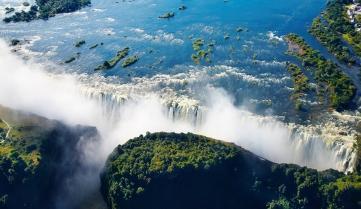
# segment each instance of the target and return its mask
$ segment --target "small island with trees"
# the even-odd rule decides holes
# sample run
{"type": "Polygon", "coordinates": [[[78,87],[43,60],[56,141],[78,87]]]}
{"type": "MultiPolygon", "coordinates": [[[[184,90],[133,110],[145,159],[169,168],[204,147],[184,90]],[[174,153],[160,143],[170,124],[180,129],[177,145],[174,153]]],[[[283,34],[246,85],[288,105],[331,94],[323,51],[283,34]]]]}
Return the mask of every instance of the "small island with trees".
{"type": "Polygon", "coordinates": [[[47,19],[56,15],[56,14],[73,12],[91,4],[91,0],[69,0],[65,1],[61,0],[36,0],[36,5],[31,6],[30,10],[26,12],[24,11],[19,12],[15,12],[12,16],[6,17],[2,20],[6,23],[15,22],[29,22],[33,20],[40,19],[46,20],[47,19]]]}

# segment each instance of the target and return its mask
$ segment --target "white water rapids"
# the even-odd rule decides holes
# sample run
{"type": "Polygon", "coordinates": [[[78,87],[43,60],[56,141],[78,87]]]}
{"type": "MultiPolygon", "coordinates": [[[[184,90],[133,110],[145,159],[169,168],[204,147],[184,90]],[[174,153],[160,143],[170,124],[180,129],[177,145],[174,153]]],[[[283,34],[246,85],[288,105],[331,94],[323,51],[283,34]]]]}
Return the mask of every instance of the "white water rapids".
{"type": "MultiPolygon", "coordinates": [[[[344,171],[352,171],[355,157],[352,147],[353,135],[341,136],[332,123],[319,126],[304,126],[284,123],[271,116],[260,116],[252,113],[241,107],[235,106],[231,97],[223,90],[206,85],[197,92],[204,94],[205,100],[201,102],[163,87],[160,91],[154,91],[154,84],[160,80],[149,78],[147,82],[140,82],[133,84],[116,84],[109,82],[97,75],[83,75],[53,74],[46,71],[42,64],[25,61],[10,52],[10,48],[4,42],[0,40],[0,104],[16,109],[31,112],[52,119],[56,119],[71,125],[76,124],[95,126],[100,132],[102,139],[100,143],[83,145],[81,149],[84,155],[85,162],[101,168],[108,154],[119,144],[125,143],[129,139],[148,132],[169,131],[176,132],[192,132],[235,143],[251,151],[260,156],[279,163],[294,163],[322,170],[332,168],[344,171]]],[[[98,178],[99,173],[92,173],[89,178],[94,180],[98,178]]],[[[166,82],[172,82],[172,78],[165,77],[166,82]]]]}
{"type": "MultiPolygon", "coordinates": [[[[32,112],[53,119],[57,119],[70,124],[79,124],[96,126],[103,137],[101,151],[103,161],[117,144],[123,143],[128,139],[143,134],[148,131],[152,132],[159,131],[194,132],[227,141],[233,142],[261,156],[276,162],[294,163],[320,169],[333,168],[344,171],[352,169],[353,154],[350,144],[340,140],[329,140],[327,134],[309,128],[291,124],[287,125],[270,116],[260,116],[253,114],[241,107],[234,106],[231,97],[221,89],[217,89],[210,86],[205,87],[201,92],[206,95],[207,100],[202,105],[197,101],[188,97],[178,97],[172,92],[157,93],[143,83],[141,89],[136,86],[109,84],[95,76],[83,75],[79,76],[66,74],[56,75],[46,72],[40,64],[25,62],[11,53],[9,48],[4,42],[0,42],[0,104],[21,110],[32,112]],[[143,94],[139,93],[143,89],[143,94]]],[[[99,159],[99,150],[95,157],[99,159]]]]}

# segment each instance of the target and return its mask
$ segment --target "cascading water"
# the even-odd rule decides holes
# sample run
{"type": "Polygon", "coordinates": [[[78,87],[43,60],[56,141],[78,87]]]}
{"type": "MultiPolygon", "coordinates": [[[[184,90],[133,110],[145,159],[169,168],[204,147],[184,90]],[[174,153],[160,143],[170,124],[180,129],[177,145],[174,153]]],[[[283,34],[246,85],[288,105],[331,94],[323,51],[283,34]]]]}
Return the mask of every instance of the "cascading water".
{"type": "Polygon", "coordinates": [[[170,102],[167,106],[167,113],[168,117],[172,119],[173,121],[178,120],[182,120],[190,122],[193,126],[198,127],[201,125],[202,121],[202,110],[201,112],[198,106],[193,106],[189,107],[180,105],[179,104],[174,102],[170,102]]]}
{"type": "Polygon", "coordinates": [[[349,142],[342,140],[333,140],[327,141],[327,136],[323,136],[317,133],[313,132],[309,130],[304,130],[304,128],[299,128],[295,127],[291,129],[292,135],[289,137],[292,141],[292,146],[295,151],[295,156],[304,162],[304,164],[313,167],[317,167],[318,164],[325,163],[318,160],[318,152],[321,150],[328,150],[328,153],[324,153],[324,157],[327,161],[325,167],[330,166],[332,163],[335,169],[346,172],[351,172],[354,170],[356,155],[353,149],[353,142],[349,142]]]}
{"type": "Polygon", "coordinates": [[[223,90],[205,85],[197,85],[204,88],[201,92],[202,98],[196,98],[194,92],[185,88],[177,92],[178,87],[184,87],[186,77],[174,78],[159,75],[156,79],[148,78],[138,82],[132,82],[124,84],[100,76],[60,74],[50,73],[43,69],[42,65],[26,62],[15,56],[4,42],[0,41],[0,76],[2,80],[0,84],[0,104],[17,109],[34,113],[52,119],[60,120],[68,124],[79,124],[96,126],[102,137],[101,141],[95,143],[85,140],[79,145],[79,153],[82,157],[85,169],[73,174],[59,194],[59,208],[67,208],[84,200],[85,196],[94,194],[98,191],[99,181],[99,173],[109,153],[119,144],[148,131],[153,132],[159,131],[192,132],[235,143],[263,157],[276,162],[295,163],[319,169],[334,168],[343,171],[349,171],[353,169],[355,155],[352,146],[354,133],[343,129],[329,134],[330,130],[338,130],[339,127],[326,124],[305,126],[292,124],[286,124],[272,116],[262,116],[253,114],[241,107],[236,107],[231,97],[223,90]],[[73,191],[81,190],[82,195],[75,197],[73,191]]]}
{"type": "MultiPolygon", "coordinates": [[[[193,128],[186,131],[192,131],[213,137],[231,141],[247,148],[261,156],[277,162],[283,162],[294,163],[320,169],[334,168],[345,172],[349,172],[353,171],[356,156],[353,147],[353,143],[354,133],[342,134],[335,132],[331,134],[326,133],[331,129],[337,130],[339,128],[333,123],[326,126],[308,126],[292,124],[285,124],[273,117],[269,116],[261,116],[252,114],[246,110],[238,109],[240,120],[235,129],[247,128],[247,123],[254,124],[252,129],[259,129],[259,134],[255,133],[249,140],[247,135],[226,137],[227,134],[210,133],[208,129],[207,120],[211,117],[208,113],[212,107],[208,107],[195,100],[184,96],[176,98],[173,94],[168,94],[159,99],[162,106],[162,113],[171,121],[175,122],[180,121],[185,122],[193,128]],[[274,152],[269,152],[266,145],[259,145],[267,140],[267,136],[262,136],[262,130],[277,130],[282,130],[285,134],[279,135],[280,151],[282,154],[278,155],[274,152]],[[252,140],[259,140],[260,142],[252,142],[252,140]]],[[[98,82],[97,89],[91,88],[83,88],[82,93],[91,100],[95,100],[104,108],[104,112],[111,121],[117,121],[119,116],[119,110],[128,100],[135,101],[139,100],[150,95],[143,91],[143,95],[127,94],[123,91],[118,92],[111,88],[103,88],[111,85],[105,84],[101,89],[98,82]]],[[[232,123],[232,119],[228,122],[232,123]]],[[[238,130],[230,130],[234,132],[238,130]]]]}
{"type": "MultiPolygon", "coordinates": [[[[215,22],[207,13],[217,7],[206,1],[187,2],[188,11],[183,13],[181,18],[176,17],[177,24],[164,24],[157,17],[169,8],[169,4],[150,5],[148,1],[126,2],[117,5],[92,0],[92,7],[79,12],[57,16],[46,21],[0,25],[6,39],[16,38],[25,42],[12,49],[30,61],[24,62],[12,54],[6,43],[0,40],[0,104],[71,124],[96,126],[102,138],[97,143],[84,139],[79,145],[79,155],[83,157],[84,169],[79,169],[70,176],[59,196],[57,209],[71,208],[93,194],[99,191],[99,173],[109,153],[118,145],[147,131],[154,132],[159,131],[192,132],[235,143],[267,159],[282,163],[294,163],[322,170],[332,168],[347,172],[353,170],[356,157],[352,146],[355,133],[344,129],[347,125],[332,121],[309,125],[287,124],[275,116],[266,116],[254,114],[242,107],[235,107],[232,96],[245,99],[252,103],[277,109],[277,103],[281,103],[281,112],[288,99],[290,77],[284,69],[288,58],[284,59],[283,38],[277,35],[306,32],[299,21],[312,20],[324,5],[323,1],[304,2],[284,0],[279,4],[267,3],[244,6],[240,4],[225,7],[210,14],[221,18],[215,22]],[[92,69],[127,45],[131,48],[131,54],[139,54],[141,58],[134,68],[112,70],[93,74],[92,69]],[[190,57],[193,52],[191,37],[216,40],[212,64],[204,66],[194,65],[190,57]],[[104,42],[104,46],[89,50],[86,45],[81,48],[71,46],[79,39],[84,39],[89,44],[104,42]],[[66,71],[55,63],[62,63],[76,53],[77,60],[65,65],[66,71]],[[48,72],[44,65],[54,66],[53,72],[65,73],[60,75],[48,72]],[[234,24],[229,24],[228,18],[234,19],[238,13],[242,13],[234,24]],[[230,96],[216,86],[220,86],[235,94],[230,96]],[[30,63],[33,56],[38,58],[41,64],[30,63]],[[276,32],[267,32],[271,23],[280,27],[271,28],[276,32]],[[194,14],[204,17],[194,21],[194,14]],[[246,30],[241,33],[237,31],[240,26],[246,30]],[[68,71],[89,74],[70,74],[68,71]],[[23,30],[29,23],[31,30],[23,30]]],[[[15,10],[25,9],[22,0],[12,1],[5,0],[0,7],[0,16],[4,17],[4,7],[20,5],[15,10]]]]}

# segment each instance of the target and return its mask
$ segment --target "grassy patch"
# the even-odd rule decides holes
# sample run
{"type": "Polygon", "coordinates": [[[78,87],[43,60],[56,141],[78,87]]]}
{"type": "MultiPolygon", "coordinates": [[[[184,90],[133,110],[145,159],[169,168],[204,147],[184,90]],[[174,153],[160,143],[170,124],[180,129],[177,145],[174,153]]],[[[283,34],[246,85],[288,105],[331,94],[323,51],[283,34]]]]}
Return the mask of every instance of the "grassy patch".
{"type": "Polygon", "coordinates": [[[10,154],[14,149],[11,145],[1,143],[0,146],[0,156],[6,156],[10,154]]]}

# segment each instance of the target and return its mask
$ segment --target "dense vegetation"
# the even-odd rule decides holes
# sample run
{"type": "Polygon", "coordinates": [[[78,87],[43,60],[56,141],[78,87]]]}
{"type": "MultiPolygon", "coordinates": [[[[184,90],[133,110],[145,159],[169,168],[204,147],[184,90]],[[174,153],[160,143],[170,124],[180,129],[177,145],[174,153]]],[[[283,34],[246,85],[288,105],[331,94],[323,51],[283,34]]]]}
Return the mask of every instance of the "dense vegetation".
{"type": "Polygon", "coordinates": [[[36,5],[31,6],[31,7],[30,11],[26,12],[25,11],[17,12],[13,15],[9,17],[4,18],[3,20],[5,23],[14,22],[26,21],[27,22],[37,19],[47,19],[56,15],[57,14],[64,13],[73,12],[91,4],[91,0],[36,0],[36,5]]]}
{"type": "Polygon", "coordinates": [[[322,57],[320,53],[312,48],[306,43],[304,39],[295,34],[290,34],[285,37],[289,45],[289,53],[297,57],[301,60],[304,67],[311,72],[314,78],[318,85],[318,92],[321,97],[325,97],[322,102],[327,102],[332,107],[338,110],[342,110],[349,107],[356,92],[356,88],[350,78],[342,72],[342,70],[334,63],[322,57]]]}
{"type": "Polygon", "coordinates": [[[215,42],[211,42],[206,45],[204,40],[200,38],[198,38],[194,40],[192,44],[192,47],[195,52],[195,53],[191,55],[191,57],[194,62],[194,63],[199,64],[203,60],[208,63],[211,62],[211,55],[213,51],[214,43],[215,42]]]}
{"type": "Polygon", "coordinates": [[[310,90],[311,88],[307,76],[302,72],[301,68],[296,65],[292,63],[287,63],[287,70],[291,75],[292,80],[294,84],[294,90],[292,95],[292,99],[294,100],[296,109],[299,110],[303,109],[302,99],[310,90]]]}
{"type": "Polygon", "coordinates": [[[112,68],[122,59],[126,57],[128,54],[130,49],[129,47],[125,47],[125,48],[117,52],[116,56],[115,56],[111,59],[108,61],[103,61],[105,62],[101,65],[100,65],[94,69],[95,71],[111,69],[112,68]]]}
{"type": "Polygon", "coordinates": [[[123,64],[122,62],[122,67],[125,68],[136,63],[139,59],[139,57],[135,55],[134,55],[132,56],[131,56],[124,60],[123,64]]]}
{"type": "Polygon", "coordinates": [[[14,209],[31,208],[43,209],[54,208],[55,197],[69,172],[73,172],[78,162],[76,145],[82,136],[92,135],[96,133],[93,128],[79,127],[71,128],[54,121],[47,120],[43,118],[14,111],[8,109],[0,106],[0,209],[14,209]]]}
{"type": "Polygon", "coordinates": [[[9,17],[4,18],[3,20],[5,23],[14,22],[18,22],[22,21],[29,22],[38,18],[38,7],[36,6],[31,6],[30,10],[26,12],[24,11],[19,12],[15,12],[15,14],[9,17]]]}
{"type": "MultiPolygon", "coordinates": [[[[344,61],[353,62],[353,60],[349,55],[349,50],[345,48],[341,42],[341,37],[349,44],[351,45],[355,53],[359,56],[361,56],[361,34],[355,30],[354,26],[351,22],[347,15],[347,10],[346,6],[354,2],[351,0],[332,0],[327,3],[326,10],[322,13],[321,17],[324,21],[323,30],[319,27],[311,28],[311,32],[319,39],[323,41],[320,41],[339,59],[344,61]]],[[[319,25],[316,18],[316,22],[313,24],[319,25]]]]}
{"type": "Polygon", "coordinates": [[[54,16],[57,14],[64,13],[73,12],[91,4],[91,0],[65,0],[67,1],[61,0],[36,0],[36,2],[39,7],[39,11],[40,13],[39,18],[44,19],[54,16]]]}
{"type": "Polygon", "coordinates": [[[333,170],[318,172],[314,170],[294,165],[280,164],[275,164],[259,157],[235,145],[218,141],[205,137],[192,134],[156,133],[132,139],[125,144],[117,147],[109,158],[101,178],[103,195],[111,209],[127,208],[150,209],[163,209],[168,208],[177,209],[198,208],[217,209],[247,208],[288,209],[294,208],[313,209],[356,209],[361,207],[361,177],[356,175],[346,175],[333,170]]]}
{"type": "Polygon", "coordinates": [[[323,16],[326,19],[330,26],[332,30],[336,31],[340,34],[341,34],[345,41],[347,41],[352,47],[358,56],[361,56],[361,34],[355,30],[355,28],[348,18],[346,12],[346,5],[352,3],[352,0],[334,0],[329,2],[323,16]]]}
{"type": "Polygon", "coordinates": [[[352,57],[351,52],[348,47],[345,46],[340,36],[337,32],[330,28],[329,24],[322,21],[321,17],[316,17],[313,21],[311,26],[309,30],[311,34],[315,36],[320,42],[322,45],[326,46],[329,51],[339,60],[350,65],[355,63],[355,59],[352,57]]]}

